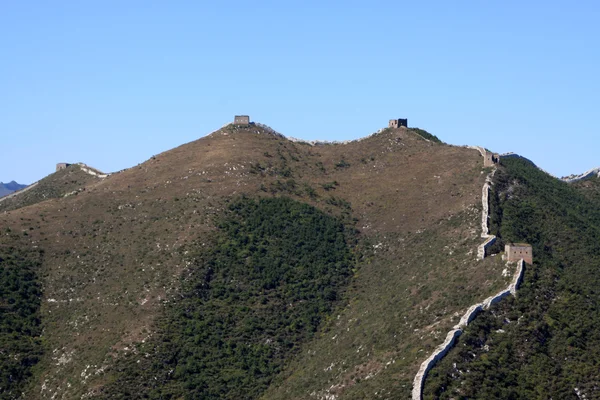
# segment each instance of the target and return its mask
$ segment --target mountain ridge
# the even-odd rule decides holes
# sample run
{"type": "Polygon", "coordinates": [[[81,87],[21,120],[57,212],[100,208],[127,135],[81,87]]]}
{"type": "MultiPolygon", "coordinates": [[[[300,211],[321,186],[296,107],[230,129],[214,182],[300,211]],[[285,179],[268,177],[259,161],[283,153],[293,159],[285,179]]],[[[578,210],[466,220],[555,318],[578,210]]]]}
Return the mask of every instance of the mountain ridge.
{"type": "MultiPolygon", "coordinates": [[[[482,190],[492,169],[484,168],[480,152],[466,147],[448,145],[424,138],[420,132],[405,128],[384,129],[363,139],[342,144],[313,145],[288,139],[256,124],[246,127],[229,124],[207,136],[156,155],[134,167],[100,178],[75,167],[53,174],[47,190],[0,213],[0,222],[5,234],[0,237],[0,249],[18,248],[44,251],[38,274],[44,291],[40,309],[47,347],[24,391],[30,399],[120,396],[109,385],[128,371],[144,379],[127,383],[131,398],[140,398],[163,389],[146,385],[155,364],[140,363],[145,350],[161,348],[155,340],[166,335],[161,321],[173,317],[168,312],[186,297],[184,280],[211,258],[202,250],[232,240],[252,240],[253,235],[226,239],[218,235],[226,231],[223,218],[242,200],[291,199],[340,220],[347,227],[356,230],[357,244],[353,251],[357,260],[347,287],[319,323],[314,337],[283,358],[279,374],[272,376],[251,358],[247,359],[262,384],[260,399],[315,398],[319,399],[410,398],[414,378],[421,364],[472,305],[505,289],[511,280],[500,257],[478,257],[483,216],[482,190]]],[[[169,360],[176,375],[162,375],[167,387],[180,394],[188,372],[197,369],[192,357],[169,360]]],[[[197,340],[178,331],[173,344],[197,340]]],[[[240,306],[259,311],[260,305],[237,298],[240,306]]],[[[209,278],[202,286],[216,300],[209,278]]],[[[147,352],[151,360],[160,360],[161,352],[147,352]]],[[[284,329],[262,324],[266,331],[284,329]]],[[[233,254],[238,261],[246,258],[244,254],[233,254]]],[[[227,379],[239,376],[222,371],[227,379]]]]}

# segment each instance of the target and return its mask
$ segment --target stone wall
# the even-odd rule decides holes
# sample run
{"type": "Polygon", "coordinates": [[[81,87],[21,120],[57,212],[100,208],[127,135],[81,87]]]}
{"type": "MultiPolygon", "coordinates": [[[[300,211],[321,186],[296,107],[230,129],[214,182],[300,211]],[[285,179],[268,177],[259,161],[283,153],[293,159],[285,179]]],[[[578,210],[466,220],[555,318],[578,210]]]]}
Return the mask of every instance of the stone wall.
{"type": "Polygon", "coordinates": [[[440,360],[446,355],[454,345],[457,338],[462,334],[465,327],[482,311],[488,309],[508,295],[516,296],[516,292],[522,281],[524,270],[524,261],[520,260],[517,264],[517,269],[509,286],[505,289],[479,303],[473,305],[467,310],[458,323],[447,335],[443,343],[437,347],[427,360],[422,363],[418,372],[413,381],[412,400],[422,400],[422,394],[425,381],[428,373],[436,364],[440,360]]]}
{"type": "MultiPolygon", "coordinates": [[[[505,297],[512,294],[514,296],[522,280],[524,269],[524,262],[522,258],[517,264],[517,269],[509,286],[496,294],[487,298],[483,302],[475,304],[468,308],[460,320],[447,335],[443,343],[437,347],[434,351],[421,365],[413,381],[412,400],[422,400],[422,394],[424,385],[428,372],[434,367],[437,362],[443,358],[454,345],[457,338],[463,333],[463,329],[482,311],[487,309],[505,297]]],[[[495,169],[486,177],[485,183],[482,189],[482,217],[481,224],[482,230],[481,237],[486,239],[485,242],[478,247],[478,259],[483,260],[486,255],[486,249],[495,242],[496,237],[489,234],[489,191],[491,187],[495,169]]],[[[475,147],[484,155],[485,149],[475,147]]]]}
{"type": "Polygon", "coordinates": [[[81,170],[86,173],[93,176],[101,178],[105,178],[109,176],[109,174],[105,174],[99,171],[94,168],[90,167],[83,163],[77,163],[81,170]]]}
{"type": "Polygon", "coordinates": [[[595,175],[600,178],[600,167],[598,167],[587,171],[582,174],[576,175],[569,175],[571,176],[560,178],[565,182],[569,183],[585,179],[591,177],[595,175]]]}
{"type": "Polygon", "coordinates": [[[32,189],[38,185],[39,181],[37,181],[26,187],[22,189],[9,194],[5,196],[0,198],[0,202],[4,201],[10,198],[14,197],[23,193],[27,191],[32,189]]]}
{"type": "MultiPolygon", "coordinates": [[[[82,171],[93,176],[100,178],[106,178],[111,174],[105,174],[91,167],[90,167],[83,163],[77,163],[73,165],[79,166],[82,171]]],[[[36,181],[30,185],[18,191],[12,193],[4,197],[0,198],[0,202],[19,195],[27,191],[32,189],[38,185],[39,181],[36,181]]],[[[64,169],[69,166],[74,164],[62,163],[58,163],[56,169],[58,171],[64,169]],[[59,165],[64,166],[64,167],[59,168],[59,165]]]]}
{"type": "Polygon", "coordinates": [[[486,239],[485,242],[478,246],[478,259],[482,260],[488,255],[487,250],[490,246],[494,244],[496,240],[495,236],[489,234],[489,228],[488,224],[489,218],[489,192],[491,188],[492,183],[492,179],[494,175],[496,170],[494,169],[486,178],[485,184],[482,189],[482,223],[481,221],[482,230],[481,237],[486,239]]]}
{"type": "Polygon", "coordinates": [[[493,153],[480,146],[467,146],[465,147],[477,150],[478,150],[484,159],[484,167],[492,167],[499,163],[500,155],[496,153],[493,153]]]}

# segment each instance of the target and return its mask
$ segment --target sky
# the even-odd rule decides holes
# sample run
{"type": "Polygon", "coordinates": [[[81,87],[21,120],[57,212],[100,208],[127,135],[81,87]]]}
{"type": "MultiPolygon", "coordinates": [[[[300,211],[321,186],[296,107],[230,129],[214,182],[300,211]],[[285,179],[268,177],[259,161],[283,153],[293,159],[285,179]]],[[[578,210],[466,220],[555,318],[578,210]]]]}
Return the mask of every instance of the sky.
{"type": "Polygon", "coordinates": [[[311,140],[349,140],[363,137],[387,125],[390,118],[408,118],[409,126],[425,129],[451,145],[480,145],[497,152],[518,152],[555,176],[563,176],[600,166],[598,119],[600,115],[600,2],[590,1],[403,1],[322,1],[311,0],[261,1],[56,1],[50,2],[0,2],[0,181],[34,182],[53,172],[57,162],[83,162],[107,173],[131,167],[159,153],[202,137],[233,119],[234,114],[246,114],[288,136],[311,140]]]}

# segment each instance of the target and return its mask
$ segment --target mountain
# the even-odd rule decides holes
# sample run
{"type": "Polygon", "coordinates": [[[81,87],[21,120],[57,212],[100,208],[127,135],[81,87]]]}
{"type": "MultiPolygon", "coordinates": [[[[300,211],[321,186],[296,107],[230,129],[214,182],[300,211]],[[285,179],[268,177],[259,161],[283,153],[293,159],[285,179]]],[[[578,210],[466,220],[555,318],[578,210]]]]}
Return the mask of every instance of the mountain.
{"type": "Polygon", "coordinates": [[[21,192],[0,199],[0,212],[12,210],[35,204],[50,199],[75,195],[84,190],[95,182],[102,180],[106,175],[82,163],[71,164],[64,169],[59,170],[34,183],[21,192]]]}
{"type": "Polygon", "coordinates": [[[0,182],[0,197],[2,197],[19,190],[24,188],[28,185],[23,185],[19,184],[14,181],[12,181],[8,183],[4,183],[0,182]]]}
{"type": "MultiPolygon", "coordinates": [[[[293,141],[260,124],[246,126],[228,125],[203,138],[154,156],[138,166],[101,178],[72,166],[47,177],[35,193],[5,207],[0,215],[0,289],[3,302],[0,339],[9,355],[0,369],[0,398],[94,398],[356,399],[373,398],[410,398],[416,373],[471,306],[504,290],[514,281],[515,267],[500,258],[503,242],[528,241],[534,245],[534,264],[526,267],[523,283],[516,297],[503,298],[464,327],[463,339],[487,334],[498,309],[531,309],[525,333],[517,328],[507,336],[513,344],[543,322],[553,326],[557,349],[580,343],[595,345],[595,279],[577,287],[576,294],[566,295],[576,276],[597,271],[592,244],[596,233],[596,215],[588,196],[575,187],[551,177],[519,157],[501,157],[498,166],[485,167],[479,150],[443,144],[438,138],[420,129],[384,129],[361,140],[333,144],[293,141]],[[590,320],[580,327],[569,325],[569,316],[576,311],[590,320]],[[492,233],[497,239],[480,259],[477,252],[492,233]],[[570,273],[564,272],[575,258],[580,262],[570,273]],[[550,204],[555,194],[562,207],[550,204]]],[[[442,377],[464,342],[460,342],[425,378],[425,395],[454,386],[442,377]]],[[[594,397],[593,352],[576,357],[580,389],[594,397]]],[[[531,362],[522,373],[542,380],[557,364],[531,362]]],[[[558,374],[562,384],[540,386],[538,398],[563,392],[568,376],[558,374]]],[[[485,364],[486,369],[500,377],[502,363],[485,364]]],[[[541,354],[537,346],[524,346],[529,355],[541,354]]],[[[518,321],[517,310],[507,317],[518,321]]]]}
{"type": "Polygon", "coordinates": [[[588,179],[588,178],[595,177],[600,177],[600,167],[597,167],[578,175],[572,175],[565,177],[561,178],[565,181],[570,183],[588,179]]]}
{"type": "Polygon", "coordinates": [[[525,241],[532,244],[536,260],[533,265],[527,265],[523,284],[516,299],[503,302],[480,315],[459,340],[457,345],[431,374],[425,393],[424,399],[479,398],[556,398],[567,399],[598,398],[600,394],[600,373],[595,366],[600,356],[599,308],[600,304],[598,269],[600,262],[600,198],[598,194],[598,178],[592,178],[588,185],[582,181],[568,184],[547,175],[530,162],[521,158],[502,159],[502,165],[495,177],[495,184],[491,200],[492,232],[505,241],[525,241]]]}

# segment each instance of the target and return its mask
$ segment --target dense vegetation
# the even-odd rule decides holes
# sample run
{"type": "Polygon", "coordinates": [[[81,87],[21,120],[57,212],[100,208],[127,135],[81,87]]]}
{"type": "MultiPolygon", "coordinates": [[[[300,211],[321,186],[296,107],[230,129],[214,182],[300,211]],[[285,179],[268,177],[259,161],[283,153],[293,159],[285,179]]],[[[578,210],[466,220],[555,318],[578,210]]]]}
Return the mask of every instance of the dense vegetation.
{"type": "Polygon", "coordinates": [[[22,253],[13,248],[0,249],[0,399],[13,399],[19,397],[28,379],[32,374],[32,367],[38,362],[42,352],[42,346],[40,336],[42,332],[40,321],[40,298],[41,294],[36,272],[39,265],[38,255],[22,253]]]}
{"type": "Polygon", "coordinates": [[[256,399],[269,385],[300,346],[316,332],[323,319],[330,313],[352,274],[353,257],[344,225],[337,219],[310,206],[287,198],[273,198],[257,200],[243,198],[232,203],[218,225],[219,231],[210,243],[194,255],[195,263],[185,276],[180,299],[172,304],[159,324],[158,332],[152,341],[140,347],[137,353],[129,356],[118,368],[118,379],[106,387],[103,395],[110,398],[256,399]]]}
{"type": "Polygon", "coordinates": [[[410,128],[410,130],[416,133],[425,139],[429,140],[436,143],[442,143],[442,141],[436,136],[430,133],[423,129],[417,128],[410,128]]]}
{"type": "Polygon", "coordinates": [[[592,176],[592,177],[572,183],[571,186],[575,187],[587,197],[591,200],[596,202],[600,204],[600,176],[592,176]]]}
{"type": "Polygon", "coordinates": [[[430,374],[426,386],[425,399],[571,399],[600,397],[600,264],[600,203],[586,197],[573,187],[542,172],[526,159],[511,157],[502,159],[502,167],[497,171],[493,195],[490,200],[493,231],[504,242],[516,241],[532,243],[534,252],[534,265],[527,267],[525,279],[516,299],[510,298],[478,316],[461,337],[457,345],[430,374]]]}

